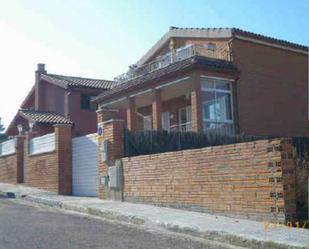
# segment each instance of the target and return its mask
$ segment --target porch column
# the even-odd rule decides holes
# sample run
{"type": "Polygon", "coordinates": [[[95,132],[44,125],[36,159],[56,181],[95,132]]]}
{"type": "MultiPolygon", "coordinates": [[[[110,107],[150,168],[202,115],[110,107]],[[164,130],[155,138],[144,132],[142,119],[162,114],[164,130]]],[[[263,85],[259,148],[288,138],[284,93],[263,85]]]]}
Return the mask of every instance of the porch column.
{"type": "Polygon", "coordinates": [[[135,100],[132,96],[131,99],[129,96],[127,103],[128,101],[127,112],[127,126],[128,130],[132,131],[136,131],[137,127],[137,118],[136,109],[135,100]]]}
{"type": "Polygon", "coordinates": [[[192,79],[193,80],[192,85],[191,97],[192,119],[192,131],[197,132],[203,132],[202,117],[202,109],[201,96],[201,92],[200,75],[196,73],[194,73],[192,79]]]}
{"type": "Polygon", "coordinates": [[[161,115],[162,109],[161,94],[161,90],[159,89],[157,90],[154,91],[154,92],[152,104],[152,120],[153,130],[161,130],[161,115]]]}

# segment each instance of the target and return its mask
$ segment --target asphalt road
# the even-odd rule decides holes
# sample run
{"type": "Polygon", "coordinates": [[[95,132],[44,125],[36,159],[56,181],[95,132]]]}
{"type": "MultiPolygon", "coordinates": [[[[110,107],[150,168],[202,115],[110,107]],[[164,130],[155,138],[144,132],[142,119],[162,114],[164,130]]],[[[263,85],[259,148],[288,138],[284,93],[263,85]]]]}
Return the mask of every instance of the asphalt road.
{"type": "Polygon", "coordinates": [[[153,231],[132,226],[110,222],[76,214],[67,213],[55,211],[50,208],[26,205],[19,201],[15,201],[4,199],[0,199],[0,249],[21,249],[23,248],[36,249],[40,248],[45,249],[84,249],[89,248],[94,249],[98,248],[111,249],[140,249],[144,248],[151,249],[206,249],[221,248],[223,247],[211,246],[202,241],[187,237],[175,235],[164,231],[153,231]]]}

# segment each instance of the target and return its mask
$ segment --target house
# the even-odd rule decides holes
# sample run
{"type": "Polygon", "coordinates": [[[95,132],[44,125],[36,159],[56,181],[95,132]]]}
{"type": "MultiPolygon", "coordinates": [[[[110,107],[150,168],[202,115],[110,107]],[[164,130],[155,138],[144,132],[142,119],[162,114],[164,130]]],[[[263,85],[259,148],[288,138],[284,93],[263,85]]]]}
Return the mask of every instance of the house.
{"type": "Polygon", "coordinates": [[[307,188],[308,164],[300,148],[308,148],[309,125],[308,108],[308,47],[233,28],[223,29],[192,29],[172,27],[136,64],[131,66],[128,72],[115,78],[115,85],[111,90],[101,93],[94,101],[98,106],[99,137],[98,150],[99,197],[104,198],[175,207],[276,222],[286,222],[294,219],[301,220],[300,213],[308,213],[306,192],[300,186],[307,188]],[[117,185],[117,179],[123,179],[123,185],[117,185]],[[253,138],[250,140],[236,141],[239,138],[253,138]],[[218,138],[222,138],[222,143],[216,143],[218,138]],[[265,139],[266,136],[276,137],[273,139],[265,139]],[[234,134],[243,136],[229,136],[234,134]]]}
{"type": "Polygon", "coordinates": [[[117,76],[113,82],[47,74],[43,65],[39,65],[36,74],[36,83],[7,131],[13,135],[17,133],[17,125],[22,124],[25,130],[31,130],[26,136],[22,133],[15,138],[1,144],[0,161],[0,181],[24,183],[29,186],[41,188],[61,194],[83,196],[96,196],[100,198],[160,205],[279,222],[299,219],[298,213],[306,213],[307,196],[304,191],[308,183],[308,132],[308,49],[304,46],[236,29],[185,29],[172,27],[127,73],[117,76]],[[214,134],[224,135],[243,134],[258,136],[217,136],[225,139],[219,144],[208,139],[214,134]],[[132,148],[139,153],[125,153],[132,148]],[[96,113],[91,108],[94,104],[98,105],[96,113]],[[260,135],[268,135],[275,138],[261,138],[260,135]]]}
{"type": "Polygon", "coordinates": [[[113,85],[113,81],[93,79],[52,74],[47,73],[44,64],[39,64],[35,74],[35,83],[23,102],[15,117],[10,124],[6,131],[7,136],[14,136],[18,134],[17,126],[22,124],[24,132],[29,130],[29,123],[36,136],[39,136],[53,132],[53,125],[58,124],[73,124],[73,136],[80,136],[96,132],[97,128],[96,113],[96,106],[91,103],[92,98],[107,90],[111,89],[113,85]]]}
{"type": "Polygon", "coordinates": [[[308,47],[301,45],[260,35],[234,28],[216,28],[204,29],[171,27],[169,31],[126,73],[115,78],[116,83],[114,88],[99,95],[95,100],[101,109],[117,109],[126,112],[126,125],[128,129],[133,131],[154,129],[192,131],[211,133],[220,133],[277,136],[309,136],[308,67],[308,47]]]}

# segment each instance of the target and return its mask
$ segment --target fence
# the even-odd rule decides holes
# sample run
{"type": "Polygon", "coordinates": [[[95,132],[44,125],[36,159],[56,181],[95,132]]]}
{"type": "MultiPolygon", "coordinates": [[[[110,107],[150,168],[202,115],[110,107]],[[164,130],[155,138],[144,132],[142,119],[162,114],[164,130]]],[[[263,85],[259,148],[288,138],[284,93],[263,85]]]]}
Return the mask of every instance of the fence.
{"type": "Polygon", "coordinates": [[[55,133],[51,133],[43,136],[31,139],[30,144],[29,153],[30,155],[34,155],[44,153],[51,152],[55,150],[55,133]]]}
{"type": "Polygon", "coordinates": [[[0,144],[0,156],[4,156],[14,154],[16,151],[16,140],[15,138],[1,143],[0,144]]]}
{"type": "Polygon", "coordinates": [[[124,153],[126,157],[133,156],[152,154],[190,149],[194,149],[211,146],[233,144],[237,143],[254,141],[262,139],[267,139],[268,137],[257,136],[237,135],[228,135],[211,133],[207,134],[203,133],[189,132],[171,131],[173,132],[161,131],[145,131],[131,132],[125,129],[124,142],[124,153]]]}

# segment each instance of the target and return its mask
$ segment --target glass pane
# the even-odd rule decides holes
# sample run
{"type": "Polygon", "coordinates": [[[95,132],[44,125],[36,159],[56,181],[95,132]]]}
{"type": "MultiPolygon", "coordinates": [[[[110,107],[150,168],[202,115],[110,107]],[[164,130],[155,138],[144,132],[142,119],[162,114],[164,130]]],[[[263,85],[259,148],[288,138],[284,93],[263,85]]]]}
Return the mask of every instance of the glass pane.
{"type": "Polygon", "coordinates": [[[144,116],[144,121],[143,119],[144,123],[143,126],[144,124],[144,130],[152,130],[152,120],[151,116],[144,116]]]}
{"type": "Polygon", "coordinates": [[[216,120],[219,121],[223,121],[232,120],[231,109],[231,102],[230,93],[226,93],[216,92],[216,104],[217,102],[216,109],[216,120]]]}
{"type": "Polygon", "coordinates": [[[213,89],[214,87],[214,80],[209,78],[201,78],[201,85],[202,89],[206,89],[205,88],[209,89],[213,89]]]}
{"type": "Polygon", "coordinates": [[[203,119],[212,120],[216,120],[216,108],[215,93],[213,92],[206,91],[202,92],[203,113],[203,119]]]}
{"type": "Polygon", "coordinates": [[[191,122],[192,120],[192,116],[191,109],[192,111],[191,106],[189,106],[186,108],[187,114],[187,122],[191,122]]]}
{"type": "Polygon", "coordinates": [[[170,129],[170,113],[168,112],[162,112],[161,117],[162,115],[161,119],[162,129],[165,130],[169,131],[170,129]]]}
{"type": "Polygon", "coordinates": [[[180,124],[186,123],[187,121],[187,115],[186,108],[182,108],[181,110],[180,108],[180,124]]]}
{"type": "Polygon", "coordinates": [[[216,89],[225,90],[230,90],[230,83],[229,81],[221,80],[216,80],[215,83],[216,89]]]}

